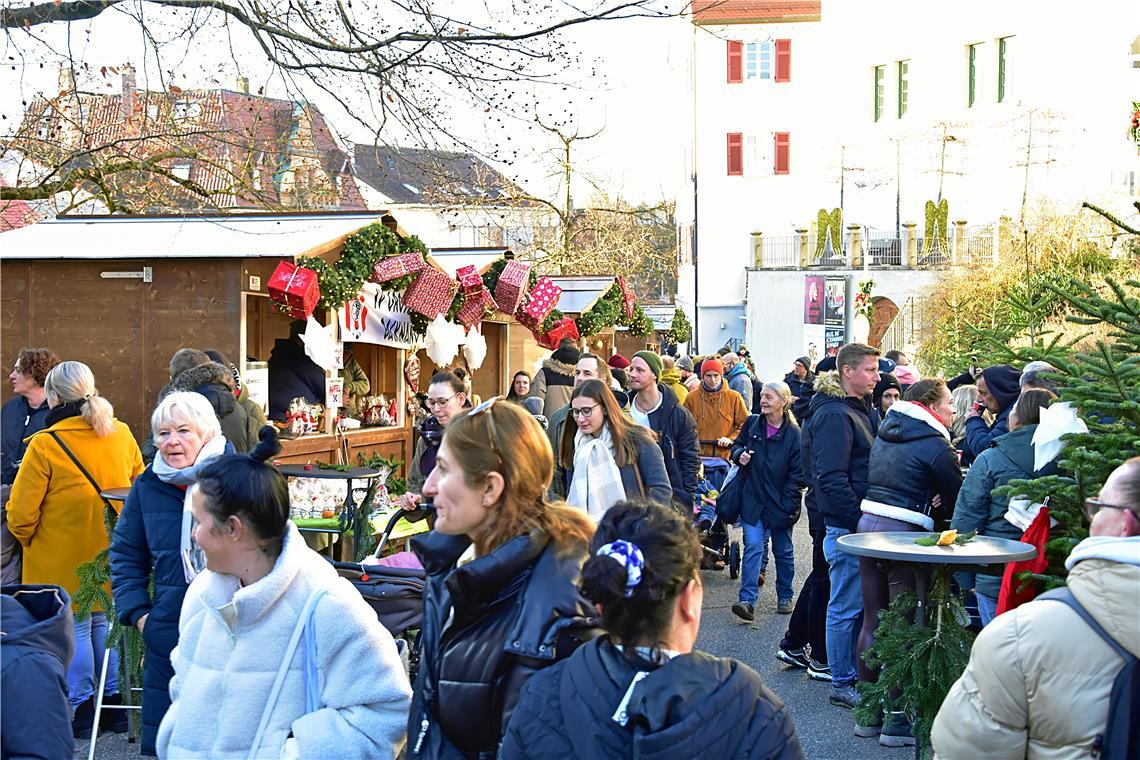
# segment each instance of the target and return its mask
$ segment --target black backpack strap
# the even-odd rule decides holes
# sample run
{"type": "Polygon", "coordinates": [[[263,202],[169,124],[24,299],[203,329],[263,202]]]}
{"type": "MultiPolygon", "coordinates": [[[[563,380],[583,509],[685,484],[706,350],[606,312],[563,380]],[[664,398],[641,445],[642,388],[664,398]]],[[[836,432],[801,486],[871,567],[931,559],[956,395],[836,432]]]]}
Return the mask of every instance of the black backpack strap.
{"type": "Polygon", "coordinates": [[[1059,587],[1041,594],[1035,599],[1057,601],[1067,605],[1077,613],[1085,623],[1105,641],[1124,661],[1126,665],[1137,658],[1107,632],[1076,599],[1068,587],[1059,587]]]}
{"type": "Polygon", "coordinates": [[[106,507],[114,509],[107,498],[103,497],[101,488],[89,472],[75,456],[69,448],[63,442],[56,432],[50,430],[50,434],[69,458],[76,466],[93,487],[106,507]]]}

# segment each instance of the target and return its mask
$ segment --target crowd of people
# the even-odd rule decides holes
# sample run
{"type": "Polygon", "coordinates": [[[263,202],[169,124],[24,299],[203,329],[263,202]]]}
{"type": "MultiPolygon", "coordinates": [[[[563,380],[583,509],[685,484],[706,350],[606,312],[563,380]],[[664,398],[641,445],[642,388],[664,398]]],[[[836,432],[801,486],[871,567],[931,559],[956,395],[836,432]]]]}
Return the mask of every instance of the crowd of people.
{"type": "MultiPolygon", "coordinates": [[[[10,378],[15,396],[3,407],[3,688],[35,696],[24,704],[4,699],[3,756],[63,757],[92,731],[99,676],[109,655],[102,704],[120,706],[114,648],[106,649],[108,608],[77,615],[78,570],[108,551],[113,614],[144,640],[141,752],[162,757],[397,757],[421,758],[693,756],[803,758],[789,710],[748,665],[697,651],[709,531],[719,520],[714,499],[700,499],[700,484],[714,464],[731,468],[744,546],[736,618],[755,621],[770,551],[775,563],[775,613],[790,616],[775,659],[830,687],[828,702],[851,709],[878,672],[861,657],[874,641],[880,611],[919,582],[916,573],[842,551],[839,539],[852,533],[958,531],[1020,539],[1001,485],[1053,473],[1057,462],[1035,462],[1034,433],[1057,394],[1053,367],[975,367],[950,381],[921,377],[906,355],[853,342],[816,366],[798,356],[783,379],[757,378],[745,346],[704,357],[584,353],[567,339],[534,372],[516,371],[503,395],[478,403],[464,368],[440,369],[428,382],[401,508],[432,526],[410,542],[426,580],[414,680],[394,638],[358,592],[307,545],[291,519],[287,482],[269,462],[280,450],[277,433],[242,392],[239,376],[219,353],[185,348],[174,355],[142,449],[97,388],[91,368],[40,349],[21,350],[10,378]],[[812,568],[796,595],[793,530],[806,510],[812,568]],[[102,496],[109,488],[130,488],[120,512],[102,496]],[[118,515],[109,540],[103,523],[110,509],[118,515]]],[[[1047,601],[1003,606],[994,575],[958,576],[957,590],[976,598],[982,630],[968,666],[934,723],[933,746],[938,756],[1048,756],[1056,748],[1090,749],[1103,724],[1117,653],[1090,633],[1079,650],[1079,672],[1050,670],[1065,656],[1066,636],[1082,618],[1072,607],[1047,601]]],[[[1093,535],[1069,556],[1072,596],[1128,652],[1140,652],[1134,590],[1140,587],[1140,457],[1122,463],[1087,509],[1093,535]]],[[[856,723],[854,733],[891,747],[914,744],[911,715],[886,703],[874,720],[856,723]]],[[[107,711],[99,727],[123,732],[123,712],[107,711]]],[[[292,335],[276,354],[293,351],[292,335]]]]}

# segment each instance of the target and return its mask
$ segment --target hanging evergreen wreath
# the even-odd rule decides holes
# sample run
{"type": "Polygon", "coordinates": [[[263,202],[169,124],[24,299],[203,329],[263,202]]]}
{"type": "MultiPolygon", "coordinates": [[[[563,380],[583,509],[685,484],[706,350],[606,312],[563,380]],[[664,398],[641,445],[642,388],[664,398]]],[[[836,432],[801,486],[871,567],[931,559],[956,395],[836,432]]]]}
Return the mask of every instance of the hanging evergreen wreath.
{"type": "Polygon", "coordinates": [[[662,341],[666,343],[675,345],[685,343],[691,338],[692,326],[683,310],[677,307],[669,330],[662,334],[662,341]]]}

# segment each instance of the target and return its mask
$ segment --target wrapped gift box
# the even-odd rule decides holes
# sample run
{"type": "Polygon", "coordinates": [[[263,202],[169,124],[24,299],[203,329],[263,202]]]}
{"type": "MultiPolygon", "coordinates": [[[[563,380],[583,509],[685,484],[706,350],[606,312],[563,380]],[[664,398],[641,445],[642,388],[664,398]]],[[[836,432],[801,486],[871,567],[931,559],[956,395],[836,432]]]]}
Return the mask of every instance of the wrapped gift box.
{"type": "Polygon", "coordinates": [[[496,303],[487,290],[483,288],[473,296],[467,296],[463,306],[458,314],[458,320],[465,328],[469,329],[481,322],[488,314],[493,313],[496,308],[496,303]]]}
{"type": "Polygon", "coordinates": [[[493,296],[499,310],[509,315],[516,313],[526,293],[526,288],[532,265],[516,261],[509,261],[501,272],[493,296]]]}
{"type": "Polygon", "coordinates": [[[312,315],[320,298],[320,292],[317,273],[312,270],[297,266],[287,261],[281,261],[267,283],[267,287],[271,300],[284,307],[284,311],[295,319],[306,319],[312,315]]]}
{"type": "Polygon", "coordinates": [[[548,316],[558,303],[562,290],[547,277],[541,277],[528,295],[526,300],[521,309],[522,313],[538,325],[548,316]]]}
{"type": "Polygon", "coordinates": [[[379,261],[374,265],[370,280],[377,283],[383,283],[404,276],[421,272],[426,268],[426,263],[422,254],[418,252],[412,252],[386,258],[379,261]]]}
{"type": "Polygon", "coordinates": [[[402,300],[405,306],[431,319],[447,313],[459,286],[450,276],[431,267],[426,267],[405,291],[402,300]]]}
{"type": "Polygon", "coordinates": [[[577,341],[580,337],[579,332],[575,321],[570,317],[561,317],[548,332],[538,338],[538,344],[552,350],[556,348],[563,338],[570,338],[577,341]]]}
{"type": "Polygon", "coordinates": [[[629,287],[623,277],[619,275],[618,280],[622,298],[623,309],[627,319],[632,319],[634,314],[634,307],[636,299],[635,295],[631,287],[629,287]]]}
{"type": "Polygon", "coordinates": [[[459,284],[460,290],[465,296],[470,297],[477,295],[483,290],[484,286],[481,276],[474,265],[468,265],[458,269],[456,275],[459,284]]]}

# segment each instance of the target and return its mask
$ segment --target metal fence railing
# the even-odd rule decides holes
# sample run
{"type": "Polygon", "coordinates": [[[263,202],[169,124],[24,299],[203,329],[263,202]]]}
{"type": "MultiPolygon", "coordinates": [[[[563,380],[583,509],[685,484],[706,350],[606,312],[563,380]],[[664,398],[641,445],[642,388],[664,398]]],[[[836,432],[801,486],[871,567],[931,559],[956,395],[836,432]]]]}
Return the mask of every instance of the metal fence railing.
{"type": "Polygon", "coordinates": [[[762,241],[762,265],[766,268],[780,268],[797,267],[800,263],[800,237],[795,235],[788,235],[784,236],[763,236],[762,241]]]}
{"type": "Polygon", "coordinates": [[[863,245],[863,255],[868,267],[901,266],[902,260],[903,240],[892,232],[873,228],[866,228],[863,245]]]}
{"type": "Polygon", "coordinates": [[[965,237],[964,245],[960,247],[958,258],[956,263],[960,266],[968,266],[993,262],[993,230],[989,227],[976,227],[967,229],[964,233],[965,237]]]}

